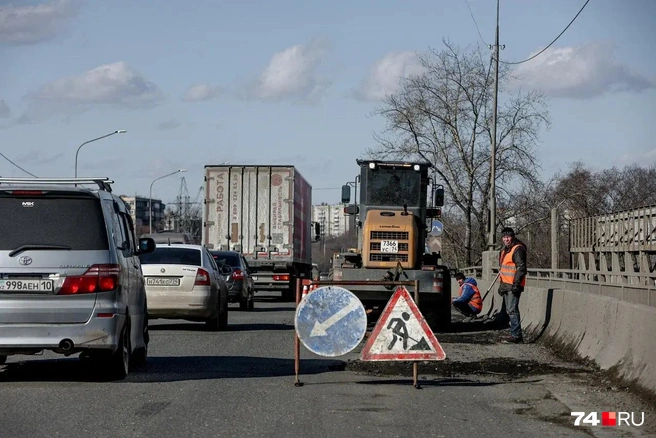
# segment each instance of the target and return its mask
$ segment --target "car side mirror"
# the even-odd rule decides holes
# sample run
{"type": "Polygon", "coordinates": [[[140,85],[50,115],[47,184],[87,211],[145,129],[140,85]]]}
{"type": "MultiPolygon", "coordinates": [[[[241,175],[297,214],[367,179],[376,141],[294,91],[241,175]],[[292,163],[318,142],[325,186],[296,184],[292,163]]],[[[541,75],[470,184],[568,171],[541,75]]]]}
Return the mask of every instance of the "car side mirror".
{"type": "Polygon", "coordinates": [[[155,241],[151,238],[145,237],[147,238],[140,238],[139,240],[138,253],[137,255],[142,254],[151,253],[155,250],[156,246],[155,241]]]}
{"type": "Polygon", "coordinates": [[[228,275],[232,273],[233,270],[231,266],[227,265],[224,264],[219,267],[219,272],[224,275],[228,275]]]}

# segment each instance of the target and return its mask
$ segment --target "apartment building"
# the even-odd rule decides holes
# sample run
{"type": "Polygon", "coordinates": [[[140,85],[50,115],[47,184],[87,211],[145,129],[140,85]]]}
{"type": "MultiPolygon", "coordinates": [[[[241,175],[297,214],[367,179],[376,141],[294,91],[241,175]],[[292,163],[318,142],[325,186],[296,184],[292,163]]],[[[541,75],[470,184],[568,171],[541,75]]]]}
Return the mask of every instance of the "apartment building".
{"type": "MultiPolygon", "coordinates": [[[[149,205],[149,198],[137,196],[131,196],[121,195],[120,197],[126,204],[130,211],[135,228],[136,234],[140,235],[148,233],[150,224],[149,219],[150,212],[149,205]]],[[[153,232],[162,231],[164,228],[165,209],[166,205],[159,199],[152,199],[152,205],[153,223],[152,221],[153,232]]]]}
{"type": "Polygon", "coordinates": [[[322,203],[322,204],[313,206],[312,216],[312,220],[319,223],[321,226],[321,232],[326,237],[336,237],[344,234],[350,229],[352,221],[352,217],[345,214],[343,210],[345,206],[344,204],[333,204],[322,203]]]}

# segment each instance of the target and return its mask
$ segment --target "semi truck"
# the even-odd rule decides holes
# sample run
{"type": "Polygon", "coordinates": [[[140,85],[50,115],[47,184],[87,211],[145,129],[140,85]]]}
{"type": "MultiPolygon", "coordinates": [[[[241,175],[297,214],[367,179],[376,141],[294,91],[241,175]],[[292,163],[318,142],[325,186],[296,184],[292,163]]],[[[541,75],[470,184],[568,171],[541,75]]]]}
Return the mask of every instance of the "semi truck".
{"type": "Polygon", "coordinates": [[[311,243],[319,240],[319,224],[312,222],[312,187],[293,165],[226,165],[205,165],[204,170],[204,196],[202,244],[213,250],[224,250],[240,252],[247,261],[252,271],[256,292],[267,291],[280,292],[284,301],[294,301],[296,278],[312,278],[311,243]]]}
{"type": "MultiPolygon", "coordinates": [[[[419,309],[432,329],[447,330],[451,321],[451,281],[449,268],[442,264],[441,253],[430,252],[426,243],[427,237],[441,232],[440,224],[436,218],[440,218],[444,197],[444,188],[429,177],[430,163],[397,161],[357,160],[360,170],[359,179],[360,199],[345,207],[345,214],[354,216],[355,227],[358,234],[358,246],[355,250],[342,251],[333,255],[330,276],[331,280],[365,282],[351,286],[345,286],[357,296],[371,315],[376,315],[375,309],[382,309],[389,300],[393,292],[394,287],[366,284],[370,281],[392,281],[419,280],[419,309]]],[[[351,197],[351,187],[347,184],[342,187],[342,203],[349,204],[351,197]]]]}

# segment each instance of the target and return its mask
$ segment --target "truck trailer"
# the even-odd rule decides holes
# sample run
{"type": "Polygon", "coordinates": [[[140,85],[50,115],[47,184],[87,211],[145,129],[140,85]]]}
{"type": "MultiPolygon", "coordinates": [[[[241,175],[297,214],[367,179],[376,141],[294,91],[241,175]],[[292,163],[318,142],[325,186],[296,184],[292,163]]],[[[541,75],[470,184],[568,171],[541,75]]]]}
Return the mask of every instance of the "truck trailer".
{"type": "Polygon", "coordinates": [[[294,301],[296,278],[312,278],[311,243],[319,240],[319,223],[312,223],[312,187],[293,165],[205,165],[202,244],[210,249],[241,252],[251,268],[256,292],[277,290],[285,301],[294,301]]]}

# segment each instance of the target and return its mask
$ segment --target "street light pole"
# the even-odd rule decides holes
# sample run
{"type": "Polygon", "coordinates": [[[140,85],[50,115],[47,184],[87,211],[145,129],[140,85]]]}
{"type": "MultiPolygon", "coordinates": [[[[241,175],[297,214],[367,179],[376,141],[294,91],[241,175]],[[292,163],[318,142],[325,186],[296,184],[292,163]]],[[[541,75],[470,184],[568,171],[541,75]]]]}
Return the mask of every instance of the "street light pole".
{"type": "Polygon", "coordinates": [[[152,181],[150,185],[149,198],[149,232],[151,235],[153,231],[152,226],[152,217],[153,213],[152,206],[152,188],[154,183],[159,180],[175,174],[180,173],[186,172],[186,169],[179,169],[175,171],[160,177],[152,181]]]}
{"type": "Polygon", "coordinates": [[[126,133],[128,131],[124,130],[117,130],[113,132],[87,141],[81,144],[78,148],[76,152],[75,159],[75,177],[77,178],[78,156],[80,149],[85,145],[89,143],[97,141],[116,134],[126,133]]]}
{"type": "Polygon", "coordinates": [[[491,134],[492,138],[491,147],[490,176],[490,216],[488,242],[488,249],[493,251],[496,241],[496,161],[497,139],[497,123],[498,101],[499,65],[499,0],[497,0],[496,13],[496,25],[494,51],[493,59],[495,66],[495,72],[493,96],[493,108],[491,134]]]}

